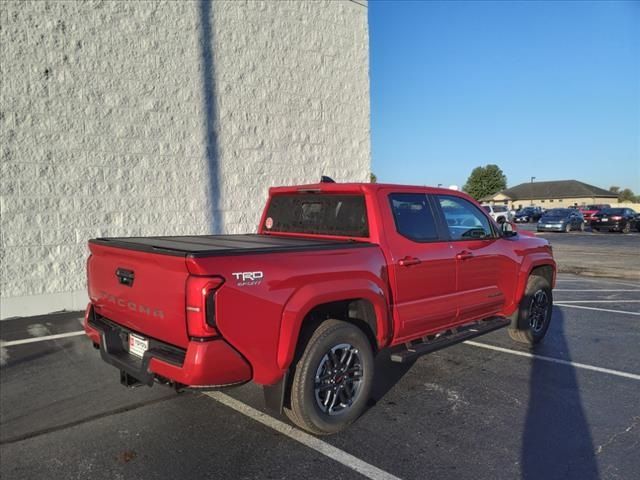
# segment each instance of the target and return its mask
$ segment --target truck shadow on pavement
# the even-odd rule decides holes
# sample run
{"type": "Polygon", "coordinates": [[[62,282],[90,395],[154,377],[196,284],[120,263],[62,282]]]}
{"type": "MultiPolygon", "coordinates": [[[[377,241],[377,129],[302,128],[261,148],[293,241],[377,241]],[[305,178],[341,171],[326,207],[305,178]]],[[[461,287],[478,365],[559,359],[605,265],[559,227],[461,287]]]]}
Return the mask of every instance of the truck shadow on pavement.
{"type": "MultiPolygon", "coordinates": [[[[521,456],[522,478],[527,480],[542,479],[574,479],[587,480],[600,478],[593,442],[587,418],[583,409],[575,368],[568,365],[558,365],[534,358],[531,365],[529,399],[522,439],[521,456]]],[[[555,308],[552,321],[547,337],[536,353],[544,356],[545,345],[553,343],[553,352],[567,352],[566,360],[571,360],[569,347],[564,332],[564,317],[561,310],[555,308]]]]}
{"type": "Polygon", "coordinates": [[[390,360],[390,350],[381,350],[375,359],[375,376],[369,401],[367,406],[370,408],[376,405],[404,376],[415,364],[415,360],[404,363],[395,363],[390,360]]]}

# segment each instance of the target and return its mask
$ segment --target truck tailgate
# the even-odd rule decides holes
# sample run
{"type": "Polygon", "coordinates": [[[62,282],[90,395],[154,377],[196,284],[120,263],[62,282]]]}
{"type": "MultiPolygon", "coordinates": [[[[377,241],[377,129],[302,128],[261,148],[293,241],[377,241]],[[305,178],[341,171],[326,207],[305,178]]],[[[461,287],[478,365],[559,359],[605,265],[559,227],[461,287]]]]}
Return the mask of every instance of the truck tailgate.
{"type": "Polygon", "coordinates": [[[157,254],[101,245],[90,243],[91,256],[87,267],[89,295],[97,313],[142,335],[185,348],[188,342],[186,319],[185,291],[188,273],[184,257],[157,254]]]}

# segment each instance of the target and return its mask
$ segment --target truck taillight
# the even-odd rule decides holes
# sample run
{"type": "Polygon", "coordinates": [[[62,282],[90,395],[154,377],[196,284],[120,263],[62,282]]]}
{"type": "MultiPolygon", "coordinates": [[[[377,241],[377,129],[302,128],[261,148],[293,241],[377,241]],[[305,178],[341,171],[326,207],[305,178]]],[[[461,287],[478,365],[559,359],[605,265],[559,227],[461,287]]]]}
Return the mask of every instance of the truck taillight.
{"type": "Polygon", "coordinates": [[[225,280],[221,277],[202,277],[192,276],[188,278],[186,287],[186,310],[187,326],[189,337],[203,338],[219,336],[219,333],[216,328],[216,297],[219,289],[223,284],[225,280]]]}

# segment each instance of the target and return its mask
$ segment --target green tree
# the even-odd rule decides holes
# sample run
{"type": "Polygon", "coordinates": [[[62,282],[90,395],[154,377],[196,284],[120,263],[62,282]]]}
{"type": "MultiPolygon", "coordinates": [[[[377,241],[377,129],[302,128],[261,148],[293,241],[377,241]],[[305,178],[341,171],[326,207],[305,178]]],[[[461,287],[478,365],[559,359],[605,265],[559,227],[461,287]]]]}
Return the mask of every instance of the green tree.
{"type": "Polygon", "coordinates": [[[377,183],[377,177],[372,171],[370,174],[370,183],[377,183]]]}
{"type": "Polygon", "coordinates": [[[633,202],[637,199],[636,198],[633,191],[628,188],[626,188],[618,192],[618,201],[621,202],[633,202]]]}
{"type": "Polygon", "coordinates": [[[609,189],[610,192],[617,194],[620,192],[620,187],[618,186],[611,186],[609,189]]]}
{"type": "Polygon", "coordinates": [[[463,187],[463,190],[474,198],[479,199],[486,196],[494,194],[506,188],[507,183],[507,179],[504,173],[497,165],[490,164],[483,167],[476,167],[471,173],[466,183],[463,187]]]}

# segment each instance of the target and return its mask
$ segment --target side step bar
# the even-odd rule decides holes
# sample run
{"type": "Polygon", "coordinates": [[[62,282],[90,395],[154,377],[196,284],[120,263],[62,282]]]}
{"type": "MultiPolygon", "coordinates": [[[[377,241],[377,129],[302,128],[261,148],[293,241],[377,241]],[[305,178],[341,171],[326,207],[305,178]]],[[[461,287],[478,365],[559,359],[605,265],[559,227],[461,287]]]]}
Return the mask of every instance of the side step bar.
{"type": "Polygon", "coordinates": [[[418,357],[464,341],[507,326],[510,324],[510,320],[503,317],[495,317],[465,325],[456,327],[435,335],[431,335],[426,337],[403,344],[392,349],[390,358],[392,362],[403,363],[416,359],[418,357]]]}

